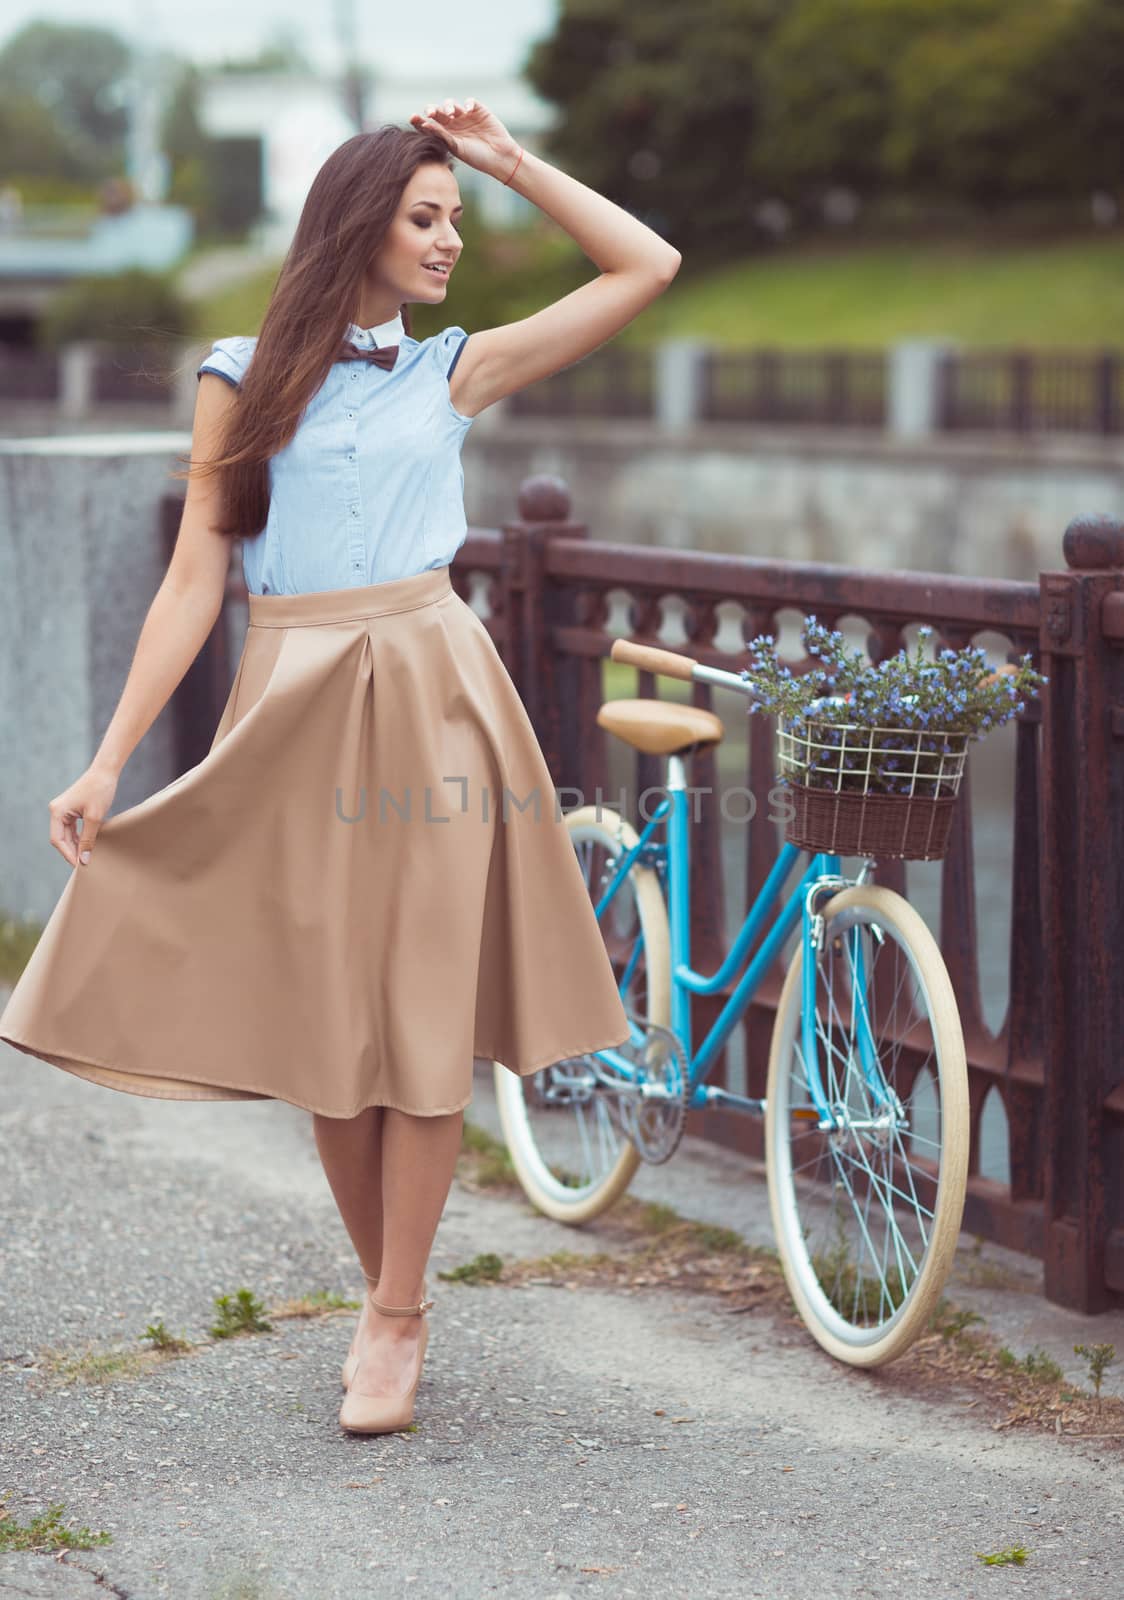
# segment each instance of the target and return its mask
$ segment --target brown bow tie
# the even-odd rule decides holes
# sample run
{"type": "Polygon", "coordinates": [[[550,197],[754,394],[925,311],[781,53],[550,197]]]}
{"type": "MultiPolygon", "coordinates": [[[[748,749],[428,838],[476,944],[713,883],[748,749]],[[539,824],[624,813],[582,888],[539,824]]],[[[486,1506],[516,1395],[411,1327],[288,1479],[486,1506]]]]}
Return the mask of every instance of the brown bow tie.
{"type": "Polygon", "coordinates": [[[350,360],[357,359],[369,361],[384,369],[391,369],[395,364],[399,348],[398,344],[372,348],[361,348],[345,340],[341,345],[340,352],[336,360],[350,360]]]}

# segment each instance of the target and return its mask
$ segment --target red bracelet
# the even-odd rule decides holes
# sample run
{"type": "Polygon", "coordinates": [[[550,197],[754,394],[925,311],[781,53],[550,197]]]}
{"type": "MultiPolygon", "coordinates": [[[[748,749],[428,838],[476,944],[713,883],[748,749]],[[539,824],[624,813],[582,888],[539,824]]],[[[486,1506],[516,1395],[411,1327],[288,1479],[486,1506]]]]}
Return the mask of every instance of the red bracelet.
{"type": "Polygon", "coordinates": [[[520,155],[516,162],[508,179],[504,181],[504,186],[509,185],[517,170],[519,165],[523,158],[524,150],[522,146],[520,149],[520,155]]]}

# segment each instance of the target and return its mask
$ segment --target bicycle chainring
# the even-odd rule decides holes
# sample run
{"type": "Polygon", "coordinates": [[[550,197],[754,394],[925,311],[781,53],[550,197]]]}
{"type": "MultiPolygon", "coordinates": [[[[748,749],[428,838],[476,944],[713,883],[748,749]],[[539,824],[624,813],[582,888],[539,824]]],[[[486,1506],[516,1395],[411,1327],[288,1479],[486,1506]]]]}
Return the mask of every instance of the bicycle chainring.
{"type": "Polygon", "coordinates": [[[626,1010],[629,1021],[644,1035],[638,1046],[630,1043],[615,1048],[630,1059],[641,1074],[644,1082],[657,1092],[638,1095],[633,1092],[623,1092],[613,1096],[621,1129],[645,1162],[652,1165],[665,1163],[675,1152],[683,1135],[690,1096],[688,1060],[682,1043],[673,1031],[626,1010]]]}

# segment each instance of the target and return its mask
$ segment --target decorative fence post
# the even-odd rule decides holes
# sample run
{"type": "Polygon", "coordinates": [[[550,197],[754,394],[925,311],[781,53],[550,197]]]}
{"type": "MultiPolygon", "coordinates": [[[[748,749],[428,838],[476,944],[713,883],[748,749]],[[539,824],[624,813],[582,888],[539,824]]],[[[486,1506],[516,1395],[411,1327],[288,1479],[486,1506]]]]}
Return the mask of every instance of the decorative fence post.
{"type": "Polygon", "coordinates": [[[1124,1287],[1124,1220],[1120,1198],[1120,1146],[1124,1131],[1124,797],[1124,527],[1110,518],[1076,518],[1065,531],[1064,552],[1069,571],[1044,573],[1041,578],[1041,663],[1050,680],[1043,707],[1042,896],[1045,960],[1044,1012],[1046,1165],[1045,1180],[1045,1289],[1049,1299],[1089,1313],[1106,1308],[1124,1287]]]}
{"type": "Polygon", "coordinates": [[[567,767],[563,745],[564,735],[573,736],[576,730],[576,691],[572,673],[553,646],[552,629],[571,618],[572,592],[551,587],[545,573],[547,547],[553,538],[588,538],[588,526],[570,521],[571,503],[568,487],[559,477],[540,475],[523,480],[518,497],[518,519],[504,524],[501,580],[508,623],[508,669],[524,702],[556,784],[561,784],[567,767]]]}

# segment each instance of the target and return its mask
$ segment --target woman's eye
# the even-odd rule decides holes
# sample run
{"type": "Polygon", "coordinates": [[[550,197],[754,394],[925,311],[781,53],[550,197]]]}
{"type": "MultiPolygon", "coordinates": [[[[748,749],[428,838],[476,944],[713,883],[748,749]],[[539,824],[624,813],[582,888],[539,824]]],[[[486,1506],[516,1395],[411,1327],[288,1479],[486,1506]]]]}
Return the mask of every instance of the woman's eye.
{"type": "MultiPolygon", "coordinates": [[[[428,229],[431,224],[430,219],[426,218],[416,218],[414,219],[418,226],[428,229]]],[[[454,230],[460,234],[462,228],[456,223],[452,223],[454,230]]]]}

